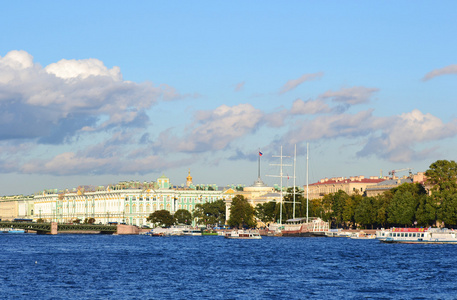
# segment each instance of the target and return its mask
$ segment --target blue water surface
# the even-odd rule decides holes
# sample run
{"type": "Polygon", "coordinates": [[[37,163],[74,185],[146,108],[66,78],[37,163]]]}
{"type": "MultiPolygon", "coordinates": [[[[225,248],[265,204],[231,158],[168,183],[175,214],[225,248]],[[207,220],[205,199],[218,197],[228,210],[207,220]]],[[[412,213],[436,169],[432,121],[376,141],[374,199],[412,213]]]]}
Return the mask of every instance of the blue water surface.
{"type": "Polygon", "coordinates": [[[162,237],[95,235],[69,235],[1,234],[0,239],[0,299],[7,299],[334,299],[457,299],[457,286],[455,279],[457,274],[456,261],[457,245],[430,245],[384,244],[376,240],[353,240],[345,238],[289,238],[265,237],[261,240],[232,240],[217,236],[195,237],[162,237]]]}

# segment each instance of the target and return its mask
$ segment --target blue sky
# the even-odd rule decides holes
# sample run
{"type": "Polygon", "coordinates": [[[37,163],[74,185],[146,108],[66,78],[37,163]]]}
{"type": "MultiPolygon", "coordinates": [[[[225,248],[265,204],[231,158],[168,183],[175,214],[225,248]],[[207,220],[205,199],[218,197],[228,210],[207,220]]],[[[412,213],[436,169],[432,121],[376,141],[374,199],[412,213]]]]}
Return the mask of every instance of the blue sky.
{"type": "MultiPolygon", "coordinates": [[[[190,168],[195,183],[226,185],[231,184],[252,184],[257,177],[257,151],[262,150],[262,179],[270,185],[278,183],[278,178],[265,175],[279,175],[277,156],[283,146],[284,163],[292,164],[293,148],[297,144],[297,184],[305,184],[306,143],[309,143],[310,184],[324,177],[386,174],[393,169],[412,168],[414,172],[424,171],[437,159],[455,160],[457,141],[457,78],[456,1],[450,1],[219,1],[62,1],[10,1],[2,4],[0,12],[0,159],[0,195],[27,194],[50,188],[70,188],[88,184],[101,185],[127,180],[154,181],[163,174],[169,176],[173,184],[183,184],[190,168]]],[[[293,169],[287,166],[283,173],[293,175],[293,169]]]]}

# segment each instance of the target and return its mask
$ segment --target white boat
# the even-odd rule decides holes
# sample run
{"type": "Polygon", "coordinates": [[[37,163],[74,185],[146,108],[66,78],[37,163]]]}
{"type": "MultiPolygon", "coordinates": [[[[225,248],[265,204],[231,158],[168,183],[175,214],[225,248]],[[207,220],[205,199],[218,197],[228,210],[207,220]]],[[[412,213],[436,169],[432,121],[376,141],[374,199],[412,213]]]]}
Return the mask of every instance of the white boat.
{"type": "Polygon", "coordinates": [[[318,236],[324,237],[329,230],[329,223],[324,221],[319,218],[308,218],[299,218],[291,219],[287,220],[285,225],[281,229],[281,236],[290,237],[320,237],[318,236]]]}
{"type": "Polygon", "coordinates": [[[347,232],[342,229],[330,229],[324,234],[328,237],[349,237],[353,234],[351,232],[347,232]]]}
{"type": "Polygon", "coordinates": [[[182,231],[182,235],[187,236],[202,236],[202,231],[199,229],[186,229],[182,231]]]}
{"type": "Polygon", "coordinates": [[[12,234],[21,233],[25,233],[25,230],[23,229],[6,228],[5,228],[0,228],[0,233],[14,233],[12,234]]]}
{"type": "Polygon", "coordinates": [[[225,237],[225,238],[234,239],[259,239],[263,238],[261,237],[259,232],[255,230],[233,230],[230,232],[226,232],[225,237]]]}
{"type": "Polygon", "coordinates": [[[368,234],[363,231],[358,232],[354,233],[349,237],[352,239],[375,239],[376,237],[376,235],[374,234],[368,234]]]}
{"type": "Polygon", "coordinates": [[[387,229],[381,228],[381,230],[377,230],[376,233],[376,239],[380,240],[384,240],[388,237],[389,233],[393,232],[390,230],[392,229],[387,229]]]}
{"type": "Polygon", "coordinates": [[[386,235],[383,239],[381,238],[380,240],[385,243],[400,243],[423,244],[457,244],[457,232],[453,230],[436,228],[393,228],[389,231],[386,231],[386,235]]]}

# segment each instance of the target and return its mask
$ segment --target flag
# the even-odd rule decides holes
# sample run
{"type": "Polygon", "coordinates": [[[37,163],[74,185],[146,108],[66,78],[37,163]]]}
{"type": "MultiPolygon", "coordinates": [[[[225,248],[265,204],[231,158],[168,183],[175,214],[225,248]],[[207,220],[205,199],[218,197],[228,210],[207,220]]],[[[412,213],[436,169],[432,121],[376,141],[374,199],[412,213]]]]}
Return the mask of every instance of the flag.
{"type": "Polygon", "coordinates": [[[263,154],[263,153],[259,151],[259,156],[262,156],[263,154]]]}

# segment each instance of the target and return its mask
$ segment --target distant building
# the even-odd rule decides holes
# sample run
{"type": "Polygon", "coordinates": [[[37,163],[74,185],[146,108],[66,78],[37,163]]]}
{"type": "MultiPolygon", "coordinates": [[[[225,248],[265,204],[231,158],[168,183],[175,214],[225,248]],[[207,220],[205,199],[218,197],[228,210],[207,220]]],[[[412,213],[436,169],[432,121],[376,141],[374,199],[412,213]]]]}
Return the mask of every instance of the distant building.
{"type": "Polygon", "coordinates": [[[264,183],[259,176],[258,179],[254,183],[254,184],[248,187],[244,187],[242,191],[233,190],[227,191],[227,195],[231,195],[231,197],[227,197],[226,202],[226,219],[228,220],[230,216],[230,210],[232,202],[232,198],[236,196],[236,195],[240,195],[244,196],[251,205],[251,206],[255,207],[256,205],[275,200],[278,201],[280,200],[280,194],[275,192],[274,187],[271,187],[264,184],[264,183]]]}
{"type": "Polygon", "coordinates": [[[186,179],[186,186],[189,187],[193,184],[192,179],[193,179],[191,175],[190,174],[190,169],[189,169],[187,178],[186,179]]]}
{"type": "Polygon", "coordinates": [[[193,210],[197,204],[216,201],[220,199],[225,200],[232,195],[214,186],[202,186],[198,189],[172,187],[169,178],[164,175],[157,179],[157,183],[122,182],[116,185],[93,187],[80,187],[71,191],[59,191],[53,190],[37,193],[34,197],[35,213],[33,217],[35,220],[41,218],[47,221],[62,223],[72,222],[77,219],[83,221],[87,218],[94,218],[96,223],[105,223],[112,222],[125,223],[133,225],[143,225],[147,223],[146,218],[152,213],[158,210],[168,210],[172,214],[179,209],[193,210]]]}
{"type": "Polygon", "coordinates": [[[395,176],[392,178],[371,186],[367,187],[366,191],[366,195],[370,197],[376,196],[385,192],[393,188],[395,188],[405,183],[419,183],[425,185],[426,176],[424,172],[419,172],[414,175],[406,176],[399,178],[395,176]]]}
{"type": "MultiPolygon", "coordinates": [[[[341,190],[345,192],[349,195],[356,194],[354,193],[364,194],[368,187],[375,185],[386,180],[387,178],[372,177],[366,178],[363,176],[356,176],[348,178],[342,177],[329,178],[322,179],[318,182],[308,185],[309,189],[308,193],[309,195],[309,199],[322,199],[325,195],[337,192],[341,190]]],[[[306,196],[306,186],[304,186],[305,192],[306,196]]]]}
{"type": "Polygon", "coordinates": [[[34,199],[33,195],[28,196],[18,195],[13,196],[6,196],[0,197],[0,219],[3,221],[7,220],[11,221],[17,218],[30,219],[33,217],[34,211],[34,199]]]}

